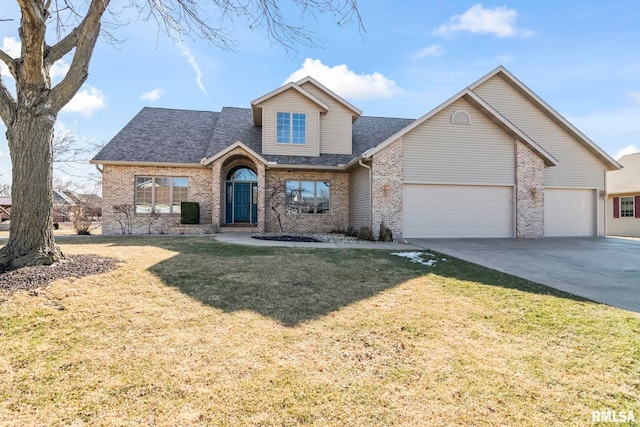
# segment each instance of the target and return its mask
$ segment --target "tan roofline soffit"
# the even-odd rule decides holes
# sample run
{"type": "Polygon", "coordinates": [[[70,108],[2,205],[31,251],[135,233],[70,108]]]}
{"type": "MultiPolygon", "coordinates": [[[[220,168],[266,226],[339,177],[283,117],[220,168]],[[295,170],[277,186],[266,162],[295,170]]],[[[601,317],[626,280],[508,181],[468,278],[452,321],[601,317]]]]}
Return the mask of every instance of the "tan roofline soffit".
{"type": "Polygon", "coordinates": [[[302,170],[310,170],[333,171],[344,171],[347,169],[347,165],[330,166],[318,165],[296,165],[286,164],[270,163],[268,166],[269,169],[279,169],[302,170]]]}
{"type": "Polygon", "coordinates": [[[270,163],[260,155],[240,141],[236,141],[236,142],[219,152],[208,158],[201,159],[201,164],[205,166],[210,164],[219,158],[223,156],[231,151],[236,148],[240,148],[244,150],[249,154],[267,166],[270,163]]]}
{"type": "Polygon", "coordinates": [[[100,165],[121,166],[129,166],[158,167],[173,167],[196,168],[204,168],[203,164],[197,163],[180,163],[158,162],[151,162],[129,161],[120,161],[98,160],[91,160],[90,164],[100,165]]]}

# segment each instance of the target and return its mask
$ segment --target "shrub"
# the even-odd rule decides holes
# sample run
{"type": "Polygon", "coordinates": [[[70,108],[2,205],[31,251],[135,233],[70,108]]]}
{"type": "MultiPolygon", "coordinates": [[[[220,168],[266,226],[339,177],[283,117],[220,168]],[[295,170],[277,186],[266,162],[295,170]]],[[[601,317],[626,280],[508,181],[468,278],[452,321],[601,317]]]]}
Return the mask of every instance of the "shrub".
{"type": "Polygon", "coordinates": [[[383,223],[385,222],[381,222],[380,226],[379,235],[379,240],[385,242],[392,242],[393,240],[393,236],[392,231],[383,223]]]}
{"type": "Polygon", "coordinates": [[[358,240],[362,240],[373,241],[374,239],[373,233],[370,227],[361,227],[358,232],[357,235],[358,240]]]}
{"type": "Polygon", "coordinates": [[[351,226],[349,226],[345,232],[345,235],[351,237],[357,237],[358,235],[358,230],[355,229],[351,226]]]}
{"type": "Polygon", "coordinates": [[[195,202],[181,202],[181,224],[200,224],[200,218],[199,203],[195,202]]]}
{"type": "Polygon", "coordinates": [[[75,232],[79,235],[89,235],[91,234],[89,230],[91,224],[91,220],[87,216],[81,215],[77,215],[73,217],[72,226],[75,232]]]}

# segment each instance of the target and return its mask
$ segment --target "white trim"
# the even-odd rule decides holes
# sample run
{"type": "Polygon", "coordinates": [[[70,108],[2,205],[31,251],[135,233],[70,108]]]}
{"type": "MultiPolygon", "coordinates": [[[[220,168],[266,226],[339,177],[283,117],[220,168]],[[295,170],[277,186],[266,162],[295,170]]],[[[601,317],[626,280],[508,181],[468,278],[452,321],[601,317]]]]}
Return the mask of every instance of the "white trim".
{"type": "Polygon", "coordinates": [[[296,83],[290,82],[252,101],[251,102],[252,107],[257,107],[258,109],[260,104],[273,97],[287,90],[291,89],[295,90],[325,110],[325,112],[330,109],[329,105],[302,88],[296,83]]]}
{"type": "Polygon", "coordinates": [[[456,125],[471,125],[471,119],[470,114],[466,111],[461,109],[453,112],[450,119],[450,123],[456,125]],[[466,117],[466,121],[456,121],[455,117],[459,115],[464,115],[462,116],[466,117]]]}
{"type": "MultiPolygon", "coordinates": [[[[558,164],[558,160],[540,146],[532,139],[505,118],[485,101],[469,88],[466,88],[461,91],[420,118],[414,121],[376,146],[366,151],[362,154],[362,158],[368,158],[381,150],[393,142],[419,126],[461,98],[468,97],[484,109],[491,115],[499,121],[524,143],[527,145],[543,159],[548,166],[554,166],[558,164]]],[[[483,113],[482,109],[471,103],[479,112],[483,113]]]]}
{"type": "Polygon", "coordinates": [[[303,84],[308,82],[311,83],[343,105],[349,109],[358,116],[362,115],[362,111],[326,87],[310,76],[308,76],[296,82],[297,85],[302,86],[303,84]]]}
{"type": "Polygon", "coordinates": [[[240,141],[237,141],[231,145],[208,158],[203,158],[200,163],[204,166],[206,166],[210,164],[219,158],[223,156],[231,151],[236,148],[241,148],[261,162],[266,165],[270,163],[260,155],[240,141]]]}
{"type": "Polygon", "coordinates": [[[544,112],[572,134],[584,145],[585,145],[594,152],[609,165],[610,170],[616,170],[621,168],[621,165],[611,157],[579,130],[537,95],[503,66],[501,65],[469,86],[469,89],[473,90],[481,85],[491,78],[498,74],[502,74],[511,84],[515,86],[532,101],[544,112]]]}
{"type": "Polygon", "coordinates": [[[479,182],[475,181],[471,183],[467,182],[436,181],[403,181],[403,184],[422,185],[435,185],[458,186],[477,186],[488,187],[486,186],[495,187],[516,187],[516,183],[510,183],[508,184],[496,182],[479,182]]]}

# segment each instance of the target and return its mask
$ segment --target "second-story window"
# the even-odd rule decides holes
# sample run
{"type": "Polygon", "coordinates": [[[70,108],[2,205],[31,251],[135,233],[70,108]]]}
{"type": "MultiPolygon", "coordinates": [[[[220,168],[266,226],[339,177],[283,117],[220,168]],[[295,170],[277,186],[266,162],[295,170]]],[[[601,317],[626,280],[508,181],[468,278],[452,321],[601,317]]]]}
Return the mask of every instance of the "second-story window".
{"type": "Polygon", "coordinates": [[[282,144],[306,144],[306,114],[299,113],[277,112],[277,143],[282,144]]]}

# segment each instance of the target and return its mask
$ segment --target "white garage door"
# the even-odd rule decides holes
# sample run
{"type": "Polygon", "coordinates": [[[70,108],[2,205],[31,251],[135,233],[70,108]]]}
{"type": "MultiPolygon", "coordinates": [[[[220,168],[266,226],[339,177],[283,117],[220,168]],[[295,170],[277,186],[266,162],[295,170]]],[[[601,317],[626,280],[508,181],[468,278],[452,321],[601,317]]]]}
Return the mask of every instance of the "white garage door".
{"type": "Polygon", "coordinates": [[[544,192],[544,207],[545,237],[551,237],[574,236],[578,237],[591,236],[595,236],[596,222],[596,209],[595,205],[596,201],[595,191],[587,189],[551,189],[547,188],[544,192]]]}
{"type": "Polygon", "coordinates": [[[422,237],[444,238],[449,237],[513,237],[514,233],[513,208],[513,187],[503,186],[424,185],[420,184],[405,184],[404,189],[404,224],[403,237],[409,238],[422,237]]]}

